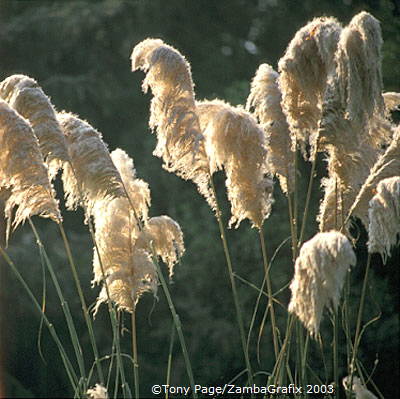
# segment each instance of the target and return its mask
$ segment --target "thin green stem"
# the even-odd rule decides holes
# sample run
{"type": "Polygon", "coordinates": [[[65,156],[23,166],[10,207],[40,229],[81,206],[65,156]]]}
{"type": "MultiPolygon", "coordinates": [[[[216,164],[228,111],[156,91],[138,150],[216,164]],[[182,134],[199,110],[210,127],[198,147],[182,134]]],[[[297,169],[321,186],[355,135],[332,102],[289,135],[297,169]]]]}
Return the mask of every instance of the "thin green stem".
{"type": "Polygon", "coordinates": [[[83,313],[88,330],[91,344],[94,355],[97,372],[101,383],[104,385],[104,377],[102,367],[99,361],[99,354],[95,338],[92,322],[90,318],[89,313],[85,299],[83,293],[76,266],[73,258],[71,249],[62,223],[58,224],[60,231],[64,244],[69,262],[74,280],[77,289],[81,304],[83,313]]]}
{"type": "Polygon", "coordinates": [[[333,314],[333,371],[334,375],[335,391],[335,398],[339,399],[339,378],[338,371],[339,373],[338,366],[339,365],[338,358],[339,353],[338,350],[338,332],[339,328],[338,317],[338,312],[336,309],[333,314]]]}
{"type": "Polygon", "coordinates": [[[135,391],[135,399],[139,399],[140,398],[139,379],[139,366],[138,359],[137,344],[136,323],[136,314],[135,309],[134,309],[131,315],[132,338],[132,342],[133,364],[134,381],[135,391]]]}
{"type": "Polygon", "coordinates": [[[159,278],[171,312],[172,314],[178,336],[180,342],[187,371],[194,399],[197,398],[197,394],[195,391],[195,386],[192,368],[187,349],[183,333],[181,324],[180,319],[176,311],[166,282],[158,262],[156,258],[154,258],[154,263],[156,266],[159,278]]]}
{"type": "Polygon", "coordinates": [[[30,218],[28,218],[31,227],[36,239],[39,250],[43,255],[46,265],[51,277],[61,304],[62,309],[64,313],[71,339],[74,349],[80,372],[82,378],[86,378],[86,374],[83,356],[83,353],[76,330],[74,322],[67,302],[65,299],[63,294],[53,267],[51,263],[37,230],[35,226],[30,218]]]}
{"type": "Polygon", "coordinates": [[[279,348],[277,333],[278,330],[275,315],[273,300],[272,285],[270,275],[270,268],[268,264],[267,251],[266,252],[265,240],[264,235],[262,227],[259,231],[259,235],[262,252],[266,283],[267,287],[268,301],[268,305],[271,317],[271,324],[273,340],[275,359],[276,360],[278,356],[279,348]]]}
{"type": "Polygon", "coordinates": [[[216,206],[216,216],[218,223],[222,242],[228,269],[229,275],[237,318],[240,333],[240,337],[246,365],[247,370],[248,374],[248,381],[251,386],[253,383],[253,379],[252,370],[249,357],[247,350],[243,319],[241,313],[239,301],[236,284],[233,272],[232,264],[227,242],[225,231],[222,220],[222,216],[221,211],[219,206],[215,187],[212,176],[210,178],[210,183],[215,200],[216,206]]]}
{"type": "MultiPolygon", "coordinates": [[[[173,349],[175,337],[175,331],[176,331],[174,323],[172,323],[171,329],[170,342],[168,358],[167,370],[166,381],[166,385],[169,386],[170,384],[171,371],[172,365],[173,349]]],[[[169,392],[167,389],[165,398],[168,399],[169,392]]]]}
{"type": "Polygon", "coordinates": [[[362,289],[359,308],[358,309],[358,313],[356,325],[356,329],[354,341],[353,351],[352,358],[350,366],[350,382],[349,386],[350,394],[351,396],[354,375],[358,349],[360,341],[361,335],[360,336],[362,319],[363,314],[366,295],[368,279],[370,267],[371,259],[371,255],[369,252],[368,255],[366,269],[362,289]]]}
{"type": "Polygon", "coordinates": [[[1,245],[0,247],[0,251],[4,259],[8,264],[11,268],[16,277],[21,284],[31,300],[34,306],[39,313],[43,319],[53,339],[56,344],[58,349],[66,371],[68,377],[72,387],[75,390],[78,385],[78,379],[73,366],[57,334],[53,325],[49,320],[42,310],[42,309],[31,290],[18,270],[14,263],[5,251],[1,245]]]}

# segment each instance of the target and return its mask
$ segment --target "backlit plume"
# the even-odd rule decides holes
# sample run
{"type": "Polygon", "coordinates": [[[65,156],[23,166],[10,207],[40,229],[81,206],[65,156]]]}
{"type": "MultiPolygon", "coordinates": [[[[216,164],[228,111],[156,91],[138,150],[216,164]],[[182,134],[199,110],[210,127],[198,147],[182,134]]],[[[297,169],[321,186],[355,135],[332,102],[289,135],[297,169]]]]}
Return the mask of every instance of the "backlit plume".
{"type": "Polygon", "coordinates": [[[144,93],[150,87],[154,97],[151,103],[149,125],[152,130],[156,131],[158,141],[154,154],[163,159],[165,169],[176,174],[185,179],[191,179],[196,183],[201,194],[205,196],[211,206],[215,205],[209,186],[209,175],[208,164],[204,146],[204,139],[200,129],[199,122],[196,112],[194,89],[189,63],[179,51],[158,39],[145,39],[134,48],[131,57],[133,70],[141,69],[147,73],[142,86],[144,93]]]}
{"type": "Polygon", "coordinates": [[[0,194],[5,203],[5,215],[7,219],[7,239],[8,239],[12,223],[14,229],[28,218],[34,215],[50,218],[57,222],[61,222],[61,217],[54,191],[49,180],[48,171],[43,161],[38,142],[28,122],[16,112],[4,101],[0,99],[0,194]],[[17,209],[13,217],[13,210],[15,206],[17,209]]]}
{"type": "Polygon", "coordinates": [[[377,188],[377,192],[373,197],[369,203],[369,234],[368,249],[370,253],[379,252],[383,258],[384,263],[391,252],[391,248],[399,243],[400,235],[400,176],[394,177],[385,179],[379,182],[377,188]]]}
{"type": "Polygon", "coordinates": [[[261,64],[258,69],[251,84],[251,91],[246,104],[247,111],[254,107],[254,114],[259,121],[264,130],[266,137],[266,145],[268,153],[267,161],[270,172],[278,176],[282,190],[286,193],[293,190],[294,184],[294,167],[292,146],[289,128],[284,114],[281,107],[282,96],[278,84],[279,75],[269,64],[261,64]]]}
{"type": "Polygon", "coordinates": [[[38,140],[43,157],[48,166],[51,178],[54,178],[58,171],[69,158],[67,150],[65,138],[57,121],[55,111],[49,99],[34,79],[24,75],[12,75],[0,83],[0,95],[13,108],[22,116],[29,121],[34,132],[38,140]]]}
{"type": "Polygon", "coordinates": [[[253,117],[242,108],[232,106],[220,100],[197,102],[197,108],[201,126],[206,140],[206,149],[210,164],[211,174],[218,170],[224,169],[227,177],[226,184],[228,196],[231,206],[231,218],[229,224],[238,227],[243,219],[248,218],[257,228],[261,228],[263,222],[270,214],[272,202],[273,181],[267,175],[267,164],[266,160],[267,152],[264,133],[253,117]]]}
{"type": "Polygon", "coordinates": [[[311,239],[303,244],[295,265],[295,274],[290,286],[292,294],[289,306],[289,311],[296,314],[312,336],[314,337],[318,334],[324,308],[328,307],[335,310],[339,304],[340,296],[346,273],[350,266],[356,264],[356,257],[349,241],[343,234],[334,231],[317,234],[311,239]]]}
{"type": "Polygon", "coordinates": [[[57,118],[63,130],[67,140],[68,150],[72,165],[65,164],[62,177],[66,194],[66,204],[69,209],[75,209],[82,202],[86,210],[87,216],[91,214],[91,211],[96,201],[108,198],[112,198],[126,195],[123,189],[122,181],[119,173],[113,163],[105,143],[103,142],[101,134],[88,123],[69,113],[62,112],[57,114],[57,118]]]}

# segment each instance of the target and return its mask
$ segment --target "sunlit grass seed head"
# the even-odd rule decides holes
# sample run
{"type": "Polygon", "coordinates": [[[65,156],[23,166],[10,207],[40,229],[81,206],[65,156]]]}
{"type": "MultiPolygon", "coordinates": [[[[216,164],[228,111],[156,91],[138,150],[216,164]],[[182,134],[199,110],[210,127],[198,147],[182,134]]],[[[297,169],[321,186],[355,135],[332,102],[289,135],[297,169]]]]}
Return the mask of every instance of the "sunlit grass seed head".
{"type": "Polygon", "coordinates": [[[57,114],[57,118],[62,128],[67,140],[68,150],[72,166],[67,163],[64,167],[62,178],[66,195],[66,204],[69,209],[74,209],[82,202],[84,204],[89,215],[96,201],[122,196],[126,196],[123,187],[120,175],[111,158],[107,147],[102,138],[101,134],[88,123],[69,113],[62,112],[57,114]]]}
{"type": "Polygon", "coordinates": [[[264,220],[270,215],[272,203],[273,180],[267,175],[267,152],[264,132],[253,117],[241,107],[233,107],[220,100],[198,102],[197,107],[201,125],[206,141],[206,149],[210,164],[211,174],[218,170],[224,169],[227,177],[226,184],[228,196],[231,206],[231,218],[228,225],[238,227],[243,219],[248,218],[257,228],[261,228],[264,220]]]}
{"type": "Polygon", "coordinates": [[[316,18],[298,31],[290,43],[284,55],[279,62],[279,82],[282,93],[282,107],[287,117],[291,132],[293,142],[297,141],[300,145],[304,154],[307,143],[313,145],[321,115],[321,106],[326,86],[327,78],[333,65],[333,60],[341,29],[341,25],[333,18],[316,18]]]}
{"type": "Polygon", "coordinates": [[[289,312],[296,314],[313,338],[317,336],[324,309],[326,307],[336,310],[339,303],[342,288],[346,274],[350,266],[356,264],[356,256],[348,239],[342,234],[336,231],[317,233],[313,238],[303,244],[295,264],[295,274],[290,286],[292,294],[289,306],[289,312]]]}
{"type": "Polygon", "coordinates": [[[22,116],[29,121],[34,132],[39,141],[40,149],[44,159],[48,166],[51,178],[54,178],[58,171],[69,158],[67,150],[65,138],[59,125],[56,118],[56,114],[50,100],[43,91],[35,80],[25,75],[13,75],[0,82],[0,95],[13,108],[22,116]]]}
{"type": "Polygon", "coordinates": [[[143,220],[147,220],[148,216],[149,207],[151,203],[151,197],[149,185],[144,181],[136,177],[136,171],[134,167],[133,160],[126,152],[120,149],[117,149],[111,152],[111,158],[120,175],[130,201],[129,205],[133,206],[137,217],[143,220]]]}
{"type": "Polygon", "coordinates": [[[96,384],[95,387],[92,388],[87,390],[87,394],[90,399],[108,399],[108,395],[107,390],[105,387],[100,384],[96,384]]]}
{"type": "Polygon", "coordinates": [[[373,197],[369,203],[369,226],[368,230],[369,234],[368,249],[371,253],[377,252],[381,254],[385,263],[391,252],[391,248],[399,242],[400,236],[400,173],[399,176],[388,178],[380,181],[377,187],[377,192],[373,197]]]}
{"type": "Polygon", "coordinates": [[[383,94],[383,98],[386,110],[389,112],[399,110],[400,108],[400,93],[394,92],[386,92],[384,93],[383,94]]]}
{"type": "Polygon", "coordinates": [[[159,39],[146,39],[137,45],[133,50],[131,57],[133,70],[142,69],[147,73],[142,88],[146,92],[150,86],[153,96],[151,103],[149,125],[151,129],[157,133],[157,145],[153,155],[163,158],[165,170],[178,174],[182,178],[192,180],[196,183],[201,194],[213,205],[213,200],[209,185],[209,177],[208,164],[204,147],[204,139],[200,129],[199,122],[196,112],[194,89],[191,73],[190,64],[180,52],[159,39]]]}
{"type": "Polygon", "coordinates": [[[367,229],[369,225],[368,214],[369,202],[374,195],[378,185],[381,180],[400,175],[400,125],[394,131],[393,137],[390,144],[385,151],[378,159],[371,169],[368,177],[360,189],[358,194],[349,212],[361,219],[361,220],[367,229]]]}
{"type": "Polygon", "coordinates": [[[246,110],[254,109],[254,114],[265,131],[266,139],[266,145],[268,152],[267,161],[270,172],[278,176],[282,190],[286,193],[288,192],[288,187],[293,189],[294,183],[294,174],[293,155],[291,138],[288,124],[285,115],[282,110],[281,105],[282,96],[278,83],[279,74],[268,64],[261,64],[258,69],[251,83],[251,89],[246,106],[246,110]]]}
{"type": "Polygon", "coordinates": [[[50,182],[47,168],[43,161],[38,142],[28,122],[15,111],[4,101],[0,99],[0,192],[5,202],[5,215],[8,221],[7,239],[10,231],[11,223],[14,229],[28,218],[34,215],[50,218],[58,223],[62,220],[53,188],[50,182]],[[15,206],[17,209],[13,217],[13,210],[15,206]]]}
{"type": "Polygon", "coordinates": [[[160,257],[168,267],[170,277],[172,277],[174,267],[185,251],[182,231],[178,223],[168,216],[162,215],[164,216],[152,217],[146,222],[143,230],[139,234],[136,242],[135,247],[139,249],[144,249],[150,252],[154,250],[155,254],[160,257]]]}

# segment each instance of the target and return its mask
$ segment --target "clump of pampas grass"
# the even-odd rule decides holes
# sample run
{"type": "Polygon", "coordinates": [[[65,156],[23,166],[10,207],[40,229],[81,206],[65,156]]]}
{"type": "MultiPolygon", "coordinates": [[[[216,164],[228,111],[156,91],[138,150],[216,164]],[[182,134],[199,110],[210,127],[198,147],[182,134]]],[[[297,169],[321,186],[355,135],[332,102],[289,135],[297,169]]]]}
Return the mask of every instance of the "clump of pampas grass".
{"type": "Polygon", "coordinates": [[[289,127],[281,107],[282,96],[278,84],[279,75],[269,64],[261,64],[258,69],[251,83],[251,89],[246,106],[247,111],[254,107],[254,113],[264,130],[266,135],[266,146],[268,153],[267,159],[268,167],[271,172],[279,177],[281,187],[284,193],[293,190],[294,184],[294,171],[293,158],[294,154],[291,141],[289,127]]]}
{"type": "Polygon", "coordinates": [[[38,140],[43,157],[48,166],[50,177],[54,178],[58,171],[69,158],[67,150],[65,138],[59,125],[56,118],[56,113],[49,98],[48,98],[35,80],[25,75],[12,75],[0,83],[0,96],[9,103],[9,105],[30,122],[32,128],[38,140]]]}
{"type": "Polygon", "coordinates": [[[5,215],[7,219],[7,240],[12,225],[14,229],[28,218],[34,215],[50,218],[58,223],[62,220],[55,197],[55,193],[49,180],[48,171],[41,155],[38,142],[28,122],[15,111],[4,101],[0,99],[0,193],[5,202],[5,215]],[[18,207],[13,218],[13,208],[18,207]]]}
{"type": "Polygon", "coordinates": [[[350,266],[356,264],[356,257],[350,243],[346,237],[339,232],[332,231],[317,234],[311,239],[303,244],[295,264],[295,274],[290,286],[292,293],[291,299],[289,305],[289,312],[295,313],[313,337],[318,334],[324,308],[327,306],[335,311],[339,303],[341,290],[343,285],[346,273],[350,266]]]}
{"type": "Polygon", "coordinates": [[[197,102],[197,110],[206,142],[206,149],[210,164],[211,174],[218,170],[224,169],[227,177],[226,184],[228,196],[231,206],[231,218],[228,225],[238,227],[243,219],[248,218],[260,230],[264,220],[270,215],[272,201],[273,182],[267,175],[267,152],[264,133],[253,117],[241,107],[233,107],[220,100],[197,102]]]}
{"type": "Polygon", "coordinates": [[[209,177],[208,164],[204,146],[204,139],[200,129],[199,121],[196,112],[194,86],[191,74],[190,64],[178,50],[166,44],[162,40],[149,38],[136,45],[131,56],[133,70],[141,69],[147,73],[142,86],[144,93],[150,87],[154,97],[151,103],[149,125],[152,130],[156,131],[158,140],[154,155],[163,159],[165,169],[175,173],[185,179],[192,179],[197,185],[200,193],[204,195],[211,205],[214,206],[214,201],[209,185],[209,177]]]}
{"type": "Polygon", "coordinates": [[[107,198],[96,202],[93,212],[96,231],[95,235],[97,246],[94,252],[93,266],[94,274],[93,283],[104,283],[96,304],[95,313],[102,302],[108,301],[108,297],[117,304],[118,308],[129,312],[133,311],[141,296],[146,292],[151,292],[156,296],[158,281],[157,271],[152,258],[153,254],[160,257],[168,265],[171,277],[173,272],[173,267],[184,252],[183,235],[179,225],[172,219],[166,216],[156,217],[148,219],[148,208],[150,204],[150,191],[146,182],[137,178],[132,159],[122,149],[116,149],[111,153],[111,157],[120,175],[129,197],[107,198]]]}
{"type": "Polygon", "coordinates": [[[397,244],[400,237],[400,176],[396,176],[380,181],[377,187],[377,192],[373,197],[369,203],[369,234],[368,249],[370,253],[379,252],[386,263],[386,257],[390,256],[391,247],[397,244]]]}
{"type": "Polygon", "coordinates": [[[80,119],[71,113],[62,112],[57,114],[57,119],[60,124],[67,139],[68,150],[71,161],[72,162],[64,165],[62,178],[66,195],[66,204],[68,209],[74,209],[80,204],[84,205],[88,218],[96,201],[109,197],[110,198],[122,196],[126,196],[120,175],[111,158],[106,145],[102,139],[101,134],[88,123],[80,119]]]}
{"type": "Polygon", "coordinates": [[[341,25],[333,18],[316,18],[299,30],[290,43],[284,55],[279,62],[279,82],[282,93],[282,107],[287,117],[294,144],[297,140],[305,155],[306,144],[314,145],[318,127],[318,123],[321,117],[321,107],[325,92],[327,81],[327,77],[331,71],[334,56],[341,30],[341,25]]]}

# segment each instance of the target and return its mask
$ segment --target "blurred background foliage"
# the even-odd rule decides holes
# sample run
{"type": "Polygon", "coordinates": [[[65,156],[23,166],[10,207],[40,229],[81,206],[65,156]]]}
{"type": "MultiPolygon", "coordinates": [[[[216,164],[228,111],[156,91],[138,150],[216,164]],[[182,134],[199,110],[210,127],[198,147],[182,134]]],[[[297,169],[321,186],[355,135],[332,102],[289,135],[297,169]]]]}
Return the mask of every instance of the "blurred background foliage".
{"type": "MultiPolygon", "coordinates": [[[[185,235],[186,254],[177,268],[170,288],[181,319],[198,383],[211,385],[228,382],[244,369],[231,292],[216,222],[208,206],[192,184],[164,171],[160,160],[152,155],[156,140],[147,127],[150,95],[141,93],[142,72],[130,72],[130,54],[133,47],[146,37],[158,37],[181,51],[191,63],[197,99],[220,97],[236,105],[244,103],[249,91],[249,84],[259,64],[265,62],[275,67],[295,32],[315,16],[335,16],[345,25],[358,11],[367,10],[381,21],[384,41],[383,52],[384,91],[400,91],[400,9],[397,0],[208,0],[94,1],[4,1],[0,3],[0,79],[20,72],[37,80],[58,110],[68,110],[87,120],[102,133],[111,150],[120,147],[133,157],[138,175],[149,183],[152,191],[151,216],[167,214],[179,222],[185,235]]],[[[10,271],[2,264],[0,299],[2,306],[1,315],[2,365],[7,397],[68,397],[71,393],[56,347],[45,328],[39,333],[40,318],[10,271]],[[39,336],[43,359],[38,348],[39,336]]],[[[400,257],[398,247],[384,267],[378,256],[374,255],[365,320],[380,314],[380,319],[368,328],[360,350],[361,359],[385,397],[398,396],[399,272],[400,257]]],[[[151,384],[165,382],[168,351],[172,320],[161,288],[158,300],[149,295],[143,297],[138,306],[137,317],[141,389],[143,396],[149,396],[151,384]]],[[[42,236],[74,314],[83,346],[88,351],[87,364],[90,364],[90,344],[58,230],[50,221],[36,220],[42,236]]],[[[263,271],[257,232],[245,221],[239,229],[227,232],[236,273],[248,282],[260,287],[263,271]]],[[[31,230],[26,225],[13,235],[8,251],[39,299],[42,295],[43,279],[39,253],[31,230]]],[[[90,289],[92,245],[81,211],[73,213],[64,210],[65,223],[89,304],[95,301],[99,288],[90,289]]],[[[266,245],[270,256],[289,235],[287,203],[276,183],[274,211],[265,224],[266,245]]],[[[258,331],[266,304],[263,300],[256,318],[256,327],[250,339],[252,359],[255,370],[271,371],[273,352],[269,324],[264,328],[260,342],[260,364],[255,357],[258,331]]],[[[290,244],[286,243],[281,248],[272,266],[273,288],[277,290],[289,282],[293,273],[290,244]]],[[[352,269],[351,286],[354,312],[357,307],[365,265],[365,232],[358,223],[358,265],[352,269]]],[[[60,307],[51,283],[47,277],[46,312],[67,345],[69,341],[60,307]]],[[[110,352],[111,332],[106,308],[104,305],[94,322],[102,355],[110,352]]],[[[240,282],[240,297],[247,327],[250,321],[258,293],[246,283],[240,282]]],[[[171,383],[188,384],[179,345],[175,342],[171,383]]],[[[330,318],[326,316],[322,325],[328,378],[331,378],[330,318]]],[[[305,238],[311,237],[316,230],[315,216],[321,195],[316,188],[305,238]]],[[[323,356],[315,343],[311,348],[310,365],[324,378],[323,356]]],[[[310,166],[300,161],[299,200],[303,205],[310,166]]],[[[222,198],[225,221],[229,216],[223,174],[216,177],[218,194],[222,198]]],[[[123,330],[123,348],[130,353],[129,318],[125,316],[127,329],[123,330]]],[[[347,375],[344,342],[340,357],[340,377],[347,375]]],[[[285,326],[286,312],[278,308],[278,323],[283,331],[285,326]]],[[[287,288],[279,298],[286,307],[289,297],[287,288]]],[[[318,177],[323,177],[325,164],[321,159],[317,171],[318,177]]],[[[57,181],[58,196],[62,198],[62,185],[57,181]]]]}

